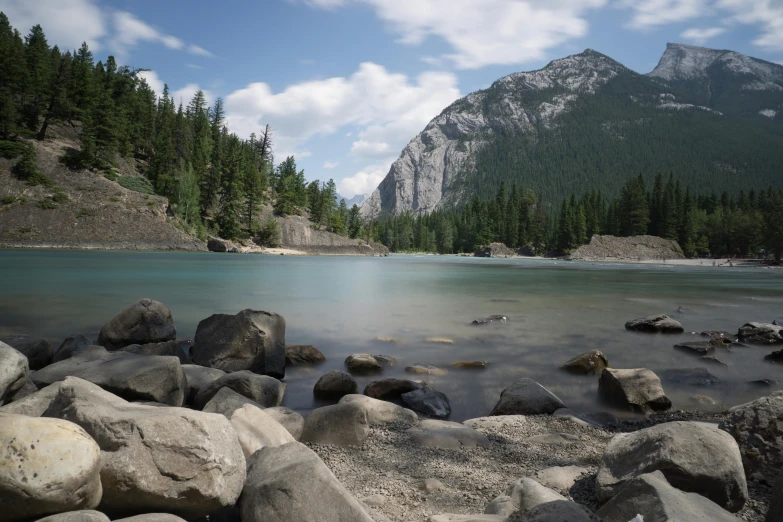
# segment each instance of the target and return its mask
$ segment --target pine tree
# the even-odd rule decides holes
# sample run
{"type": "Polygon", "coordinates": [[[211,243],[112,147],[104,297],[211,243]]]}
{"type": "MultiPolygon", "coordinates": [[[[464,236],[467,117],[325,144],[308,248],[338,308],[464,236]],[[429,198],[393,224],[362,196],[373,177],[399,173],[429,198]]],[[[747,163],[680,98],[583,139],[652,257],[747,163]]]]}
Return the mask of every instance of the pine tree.
{"type": "Polygon", "coordinates": [[[41,25],[35,25],[25,39],[25,61],[26,71],[25,78],[26,82],[23,95],[23,105],[24,115],[27,127],[31,131],[38,131],[39,116],[44,112],[50,81],[50,70],[51,66],[50,49],[41,25]]]}

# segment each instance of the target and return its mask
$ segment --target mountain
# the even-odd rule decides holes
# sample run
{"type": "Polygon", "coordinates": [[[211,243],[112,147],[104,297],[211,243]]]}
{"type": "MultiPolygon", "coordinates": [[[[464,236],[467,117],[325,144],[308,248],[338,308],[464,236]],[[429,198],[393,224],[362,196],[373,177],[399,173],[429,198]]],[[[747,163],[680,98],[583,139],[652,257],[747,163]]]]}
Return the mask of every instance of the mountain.
{"type": "Polygon", "coordinates": [[[716,191],[783,185],[780,166],[783,162],[783,66],[728,51],[713,50],[678,44],[669,44],[656,69],[643,76],[593,49],[552,62],[538,71],[515,73],[495,81],[488,89],[474,92],[450,105],[405,147],[378,188],[362,206],[363,215],[373,217],[386,213],[397,215],[407,211],[426,214],[438,208],[461,205],[475,194],[484,200],[494,196],[502,182],[532,189],[550,205],[571,194],[599,188],[607,195],[614,195],[628,176],[642,173],[650,178],[658,172],[674,172],[689,188],[716,191]]]}
{"type": "Polygon", "coordinates": [[[358,194],[351,198],[348,198],[338,194],[337,200],[339,201],[344,199],[349,210],[354,204],[361,206],[367,197],[362,194],[358,194]]]}

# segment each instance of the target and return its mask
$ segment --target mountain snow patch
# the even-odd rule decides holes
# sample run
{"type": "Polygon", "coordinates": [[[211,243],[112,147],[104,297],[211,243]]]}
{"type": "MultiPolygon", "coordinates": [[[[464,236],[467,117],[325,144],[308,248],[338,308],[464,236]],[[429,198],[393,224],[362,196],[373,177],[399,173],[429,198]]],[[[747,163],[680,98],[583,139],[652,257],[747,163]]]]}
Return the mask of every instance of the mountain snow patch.
{"type": "Polygon", "coordinates": [[[767,117],[771,119],[774,119],[777,113],[775,110],[769,109],[764,109],[759,111],[759,114],[763,116],[767,117]]]}

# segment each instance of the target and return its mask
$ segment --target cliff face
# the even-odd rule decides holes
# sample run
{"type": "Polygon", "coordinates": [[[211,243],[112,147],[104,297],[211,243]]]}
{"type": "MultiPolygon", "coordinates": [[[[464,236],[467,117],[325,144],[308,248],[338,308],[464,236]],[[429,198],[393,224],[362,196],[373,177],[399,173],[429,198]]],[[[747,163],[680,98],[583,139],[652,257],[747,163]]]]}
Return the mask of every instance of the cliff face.
{"type": "Polygon", "coordinates": [[[620,237],[605,235],[593,235],[590,243],[579,248],[567,258],[574,260],[597,261],[612,260],[651,260],[684,259],[683,251],[676,241],[663,239],[655,236],[644,235],[640,236],[620,237]]]}
{"type": "Polygon", "coordinates": [[[311,222],[304,217],[298,216],[277,217],[281,231],[281,247],[308,253],[314,255],[350,255],[383,256],[388,255],[389,251],[385,246],[374,243],[368,243],[359,239],[351,239],[326,231],[313,229],[311,222]]]}

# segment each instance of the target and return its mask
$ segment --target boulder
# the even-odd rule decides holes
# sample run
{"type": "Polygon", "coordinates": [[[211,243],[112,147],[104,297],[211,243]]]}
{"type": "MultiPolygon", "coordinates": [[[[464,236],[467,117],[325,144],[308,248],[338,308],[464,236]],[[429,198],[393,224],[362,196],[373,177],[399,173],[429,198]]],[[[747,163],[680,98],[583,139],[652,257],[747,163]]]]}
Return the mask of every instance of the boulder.
{"type": "Polygon", "coordinates": [[[58,393],[45,415],[70,420],[79,425],[98,442],[101,450],[101,481],[105,490],[99,509],[114,518],[148,512],[167,512],[189,519],[197,518],[234,504],[241,493],[245,478],[245,460],[234,429],[224,416],[181,408],[155,407],[129,403],[84,380],[68,377],[61,385],[58,393]]]}
{"type": "Polygon", "coordinates": [[[185,522],[182,518],[166,513],[146,513],[146,514],[129,517],[116,520],[113,522],[185,522]]]}
{"type": "Polygon", "coordinates": [[[292,436],[295,440],[299,440],[304,428],[304,418],[301,414],[283,406],[266,408],[264,411],[270,416],[284,427],[292,436]]]}
{"type": "Polygon", "coordinates": [[[201,409],[221,388],[226,387],[266,408],[267,407],[279,406],[282,402],[286,387],[284,383],[270,376],[258,375],[249,371],[241,371],[233,373],[229,373],[201,387],[197,393],[194,403],[196,408],[201,409]]]}
{"type": "Polygon", "coordinates": [[[599,373],[605,368],[609,367],[609,363],[607,358],[600,350],[591,350],[575,357],[564,363],[561,368],[571,373],[580,374],[584,374],[599,373]]]}
{"type": "Polygon", "coordinates": [[[314,396],[320,398],[337,400],[348,394],[356,394],[358,391],[358,385],[355,379],[348,373],[338,370],[332,370],[321,376],[315,384],[313,390],[314,396]]]}
{"type": "Polygon", "coordinates": [[[16,402],[38,391],[37,387],[28,377],[23,386],[10,395],[6,398],[6,402],[10,404],[11,403],[16,402]]]}
{"type": "Polygon", "coordinates": [[[276,447],[289,442],[294,442],[295,438],[279,423],[254,402],[240,395],[228,388],[221,388],[202,410],[206,413],[217,413],[223,415],[229,420],[237,435],[241,447],[246,458],[264,447],[276,447]]]}
{"type": "Polygon", "coordinates": [[[758,473],[770,484],[774,483],[779,471],[783,468],[783,391],[778,391],[748,403],[730,408],[728,417],[720,424],[720,428],[731,434],[738,443],[741,451],[744,467],[747,474],[752,476],[758,473]]]}
{"type": "Polygon", "coordinates": [[[597,511],[596,515],[606,522],[627,522],[637,515],[641,515],[645,522],[662,522],[677,521],[700,522],[738,522],[738,518],[708,499],[696,493],[686,493],[671,486],[661,471],[656,471],[641,475],[631,480],[620,490],[618,494],[597,511]]]}
{"type": "Polygon", "coordinates": [[[701,331],[700,334],[703,337],[707,337],[715,339],[725,339],[730,340],[735,336],[727,331],[713,330],[701,331]]]}
{"type": "Polygon", "coordinates": [[[229,372],[248,370],[278,378],[283,378],[285,374],[285,318],[275,313],[246,309],[235,315],[215,314],[203,320],[198,324],[193,346],[190,352],[192,362],[199,365],[220,369],[229,372]]]}
{"type": "Polygon", "coordinates": [[[724,367],[728,367],[728,364],[713,356],[703,356],[699,359],[705,363],[707,363],[715,365],[719,365],[724,367]]]}
{"type": "Polygon", "coordinates": [[[210,252],[229,253],[236,253],[240,250],[230,240],[226,240],[218,237],[210,236],[209,235],[207,243],[207,248],[210,252]]]}
{"type": "Polygon", "coordinates": [[[374,354],[372,355],[381,366],[386,367],[394,367],[397,363],[397,359],[393,357],[387,355],[379,354],[374,354]]]}
{"type": "Polygon", "coordinates": [[[78,377],[93,383],[127,400],[152,401],[179,407],[183,404],[186,382],[179,359],[175,357],[151,356],[143,356],[121,352],[108,352],[100,347],[93,347],[78,355],[51,365],[32,374],[30,379],[40,388],[62,380],[69,376],[78,377]]]}
{"type": "Polygon", "coordinates": [[[760,344],[767,345],[783,343],[783,326],[767,323],[750,322],[740,327],[737,334],[740,341],[755,344],[760,344]]]}
{"type": "Polygon", "coordinates": [[[220,378],[226,375],[224,371],[217,369],[190,364],[183,364],[181,367],[186,379],[185,404],[191,405],[195,403],[195,399],[197,394],[200,389],[220,378]]]}
{"type": "Polygon", "coordinates": [[[82,334],[73,334],[64,340],[58,348],[53,353],[51,362],[54,363],[67,359],[84,351],[88,346],[95,345],[95,341],[87,336],[82,334]]]}
{"type": "Polygon", "coordinates": [[[783,349],[773,352],[765,356],[764,360],[774,363],[779,364],[783,364],[783,349]]]}
{"type": "Polygon", "coordinates": [[[8,398],[24,386],[27,381],[29,372],[29,364],[27,358],[20,352],[5,343],[0,342],[0,405],[4,404],[8,398]]]}
{"type": "Polygon", "coordinates": [[[502,243],[496,242],[497,243],[492,243],[486,246],[481,247],[474,252],[474,257],[484,257],[507,258],[516,256],[515,252],[502,243]]]}
{"type": "Polygon", "coordinates": [[[425,383],[418,381],[408,379],[387,378],[369,382],[363,391],[364,395],[381,400],[401,400],[402,394],[422,388],[425,383]]]}
{"type": "Polygon", "coordinates": [[[494,515],[503,516],[502,520],[504,521],[518,510],[518,508],[511,498],[507,495],[503,494],[498,496],[493,499],[486,505],[484,513],[488,515],[494,515]]]}
{"type": "Polygon", "coordinates": [[[537,471],[534,475],[535,480],[545,487],[563,491],[569,491],[581,476],[589,474],[588,469],[577,466],[556,466],[537,471]]]}
{"type": "Polygon", "coordinates": [[[562,495],[542,485],[538,482],[530,478],[522,478],[508,485],[504,496],[508,498],[508,501],[500,502],[496,502],[496,509],[501,506],[504,512],[512,511],[509,514],[517,512],[525,513],[539,505],[560,500],[567,500],[562,495]]]}
{"type": "Polygon", "coordinates": [[[285,361],[286,365],[291,366],[317,364],[325,361],[325,355],[312,345],[286,345],[285,350],[285,361]]]}
{"type": "Polygon", "coordinates": [[[189,340],[182,340],[180,341],[168,341],[156,343],[138,344],[134,344],[118,349],[120,351],[132,353],[140,355],[173,356],[180,358],[181,364],[190,364],[189,352],[193,342],[189,340]]]}
{"type": "Polygon", "coordinates": [[[140,299],[123,310],[113,318],[101,329],[98,339],[98,344],[110,350],[114,350],[133,344],[142,344],[162,342],[176,339],[176,331],[171,312],[163,303],[150,299],[140,299]]]}
{"type": "Polygon", "coordinates": [[[346,357],[345,364],[349,372],[360,374],[375,373],[382,372],[383,368],[376,358],[369,354],[353,354],[346,357]]]}
{"type": "Polygon", "coordinates": [[[81,510],[77,511],[71,511],[48,516],[35,521],[37,522],[110,522],[110,519],[104,514],[98,511],[92,510],[81,510]]]}
{"type": "Polygon", "coordinates": [[[275,448],[263,448],[248,459],[248,475],[239,505],[242,522],[324,522],[329,521],[352,522],[374,522],[362,506],[345,488],[315,453],[301,443],[295,442],[275,448]]]}
{"type": "Polygon", "coordinates": [[[538,505],[527,512],[520,511],[508,518],[508,522],[599,522],[601,521],[577,503],[566,500],[558,500],[538,505]]]}
{"type": "Polygon", "coordinates": [[[602,399],[617,406],[627,408],[642,413],[647,413],[651,411],[664,411],[671,408],[672,404],[669,398],[665,394],[660,380],[656,374],[647,369],[611,369],[607,368],[602,371],[599,381],[599,394],[602,399]]]}
{"type": "Polygon", "coordinates": [[[0,413],[4,413],[22,415],[34,417],[41,417],[48,408],[54,398],[57,394],[61,383],[57,382],[39,390],[32,394],[10,404],[0,407],[0,413]]]}
{"type": "Polygon", "coordinates": [[[782,468],[773,489],[767,515],[766,522],[778,522],[783,520],[783,468],[782,468]]]}
{"type": "Polygon", "coordinates": [[[315,409],[310,412],[305,419],[303,431],[300,440],[304,442],[312,442],[322,444],[331,444],[343,446],[354,445],[361,445],[365,440],[370,432],[367,411],[360,403],[343,403],[315,409]]]}
{"type": "Polygon", "coordinates": [[[488,361],[480,360],[474,361],[458,361],[451,364],[450,366],[457,369],[485,369],[489,365],[488,361]]]}
{"type": "Polygon", "coordinates": [[[626,322],[625,327],[627,330],[651,333],[682,333],[684,330],[681,324],[677,321],[665,315],[654,315],[636,319],[626,322]]]}
{"type": "Polygon", "coordinates": [[[565,406],[559,398],[534,380],[527,378],[522,378],[503,390],[499,399],[489,416],[500,415],[527,415],[550,414],[565,406]]]}
{"type": "Polygon", "coordinates": [[[713,375],[705,368],[691,368],[687,369],[669,369],[661,371],[661,376],[665,381],[680,384],[684,384],[694,386],[708,386],[718,384],[721,382],[719,378],[713,375]]]}
{"type": "Polygon", "coordinates": [[[37,370],[46,366],[51,362],[52,354],[52,348],[50,343],[43,339],[38,339],[25,335],[14,335],[0,338],[0,342],[3,342],[19,351],[27,357],[30,370],[37,370]]]}
{"type": "Polygon", "coordinates": [[[66,420],[32,417],[0,413],[0,497],[2,504],[1,521],[29,520],[65,511],[91,509],[98,506],[102,495],[101,476],[101,453],[97,443],[79,426],[66,420]]]}
{"type": "Polygon", "coordinates": [[[422,363],[417,363],[410,366],[405,367],[405,372],[415,374],[423,374],[440,376],[447,375],[448,371],[444,369],[431,365],[422,363]]]}
{"type": "Polygon", "coordinates": [[[451,407],[448,398],[445,394],[430,387],[425,384],[423,387],[403,394],[401,396],[402,401],[413,411],[432,417],[445,418],[451,414],[451,407]]]}
{"type": "Polygon", "coordinates": [[[613,414],[606,412],[579,413],[567,408],[562,408],[551,414],[556,417],[561,417],[581,426],[591,426],[603,428],[607,428],[616,426],[620,424],[619,419],[613,414]]]}
{"type": "Polygon", "coordinates": [[[350,394],[341,398],[339,403],[358,403],[366,408],[368,421],[371,426],[383,425],[391,423],[416,424],[419,420],[417,414],[411,410],[402,407],[393,403],[372,398],[364,395],[354,394],[350,394]]]}
{"type": "Polygon", "coordinates": [[[425,419],[416,426],[409,428],[406,432],[410,437],[413,443],[421,446],[451,449],[482,447],[490,447],[490,441],[483,433],[459,423],[439,420],[425,419]]]}
{"type": "Polygon", "coordinates": [[[493,315],[485,318],[474,320],[470,323],[473,325],[483,325],[505,323],[509,320],[505,315],[493,315]]]}
{"type": "Polygon", "coordinates": [[[708,341],[699,341],[695,342],[686,342],[673,345],[675,349],[694,355],[703,356],[710,355],[715,352],[715,345],[708,341]]]}
{"type": "Polygon", "coordinates": [[[506,517],[501,515],[487,514],[439,514],[437,515],[432,515],[427,518],[427,522],[506,522],[506,517]]]}
{"type": "Polygon", "coordinates": [[[615,496],[631,480],[641,475],[660,470],[671,485],[683,491],[697,493],[706,497],[731,512],[738,512],[748,499],[747,484],[738,445],[730,435],[707,423],[677,421],[657,425],[634,432],[615,435],[606,447],[596,479],[597,496],[600,502],[605,502],[615,496]]]}

